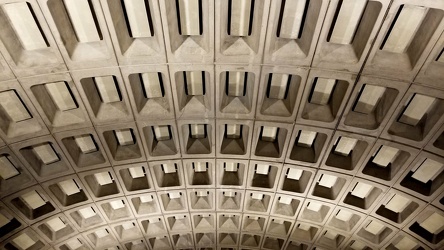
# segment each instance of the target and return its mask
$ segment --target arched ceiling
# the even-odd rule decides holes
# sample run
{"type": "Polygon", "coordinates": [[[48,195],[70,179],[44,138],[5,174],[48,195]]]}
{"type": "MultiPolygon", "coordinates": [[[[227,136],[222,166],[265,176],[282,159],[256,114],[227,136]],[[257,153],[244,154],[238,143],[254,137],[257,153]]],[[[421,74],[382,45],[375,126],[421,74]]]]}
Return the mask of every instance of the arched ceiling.
{"type": "Polygon", "coordinates": [[[0,0],[0,247],[7,249],[129,249],[257,249],[280,250],[311,249],[442,249],[444,245],[444,54],[444,0],[26,0],[0,0]]]}

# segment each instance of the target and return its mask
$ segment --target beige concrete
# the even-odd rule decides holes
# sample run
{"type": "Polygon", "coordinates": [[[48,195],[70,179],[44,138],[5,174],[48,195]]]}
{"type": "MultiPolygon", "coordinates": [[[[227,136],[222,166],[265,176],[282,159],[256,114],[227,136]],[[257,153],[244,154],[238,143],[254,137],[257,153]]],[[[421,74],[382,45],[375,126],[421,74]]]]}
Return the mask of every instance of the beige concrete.
{"type": "Polygon", "coordinates": [[[230,10],[228,4],[229,0],[216,0],[215,7],[215,27],[219,27],[215,31],[215,61],[218,63],[259,63],[262,58],[265,41],[266,25],[268,17],[270,0],[256,0],[253,7],[250,0],[233,1],[230,10]],[[229,26],[231,29],[231,35],[228,31],[229,26]],[[227,16],[231,13],[230,17],[227,16]],[[230,24],[228,21],[230,18],[230,24]]]}
{"type": "MultiPolygon", "coordinates": [[[[264,53],[264,62],[267,64],[278,64],[304,66],[311,66],[315,49],[324,18],[330,1],[324,0],[309,1],[304,23],[305,22],[302,32],[297,39],[290,39],[276,35],[278,31],[279,22],[281,16],[280,12],[283,1],[279,0],[277,1],[271,1],[269,24],[267,28],[267,32],[266,43],[264,53]]],[[[284,6],[284,14],[287,7],[284,6]]]]}
{"type": "Polygon", "coordinates": [[[443,161],[444,98],[442,83],[444,4],[436,0],[177,0],[4,0],[0,5],[0,249],[98,249],[205,250],[264,249],[268,250],[323,249],[440,249],[444,246],[443,231],[443,161]]]}
{"type": "Polygon", "coordinates": [[[114,26],[110,30],[110,34],[114,47],[117,59],[120,65],[127,65],[166,62],[165,48],[158,1],[148,1],[148,6],[142,1],[125,1],[124,6],[119,2],[105,0],[101,0],[102,7],[107,24],[114,26]],[[126,25],[123,20],[127,14],[130,25],[126,25]],[[147,11],[136,11],[136,9],[141,10],[145,9],[147,11]],[[126,12],[123,11],[125,7],[126,12]]]}
{"type": "MultiPolygon", "coordinates": [[[[444,25],[442,13],[440,11],[443,6],[443,2],[429,1],[423,1],[419,4],[412,0],[394,0],[388,12],[388,15],[381,27],[381,31],[375,40],[375,44],[369,54],[368,62],[364,67],[363,75],[378,75],[395,79],[407,81],[412,81],[434,46],[435,42],[439,39],[440,31],[444,25]],[[405,50],[397,52],[386,51],[382,49],[384,39],[386,38],[388,30],[391,26],[395,16],[399,8],[402,4],[416,8],[413,6],[423,6],[421,8],[430,8],[425,17],[420,22],[420,27],[409,35],[403,40],[408,40],[406,46],[405,50]],[[417,33],[420,29],[422,33],[417,33]]],[[[420,10],[419,15],[422,15],[420,10]]],[[[409,18],[407,13],[407,20],[409,18]]]]}

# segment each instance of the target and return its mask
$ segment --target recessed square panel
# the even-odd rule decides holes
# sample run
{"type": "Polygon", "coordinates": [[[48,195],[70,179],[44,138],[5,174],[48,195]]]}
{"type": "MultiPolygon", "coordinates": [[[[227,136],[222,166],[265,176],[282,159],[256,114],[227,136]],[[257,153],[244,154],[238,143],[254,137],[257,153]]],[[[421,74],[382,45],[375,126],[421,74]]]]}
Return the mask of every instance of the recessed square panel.
{"type": "Polygon", "coordinates": [[[423,6],[407,5],[402,5],[402,9],[400,8],[398,12],[398,16],[390,31],[382,48],[382,50],[395,53],[403,53],[407,50],[413,39],[413,38],[418,31],[429,9],[423,6]]]}
{"type": "Polygon", "coordinates": [[[44,37],[43,36],[38,23],[35,19],[33,12],[30,5],[26,2],[16,2],[14,3],[4,4],[0,7],[4,13],[10,21],[12,27],[18,39],[18,43],[22,46],[24,50],[35,50],[44,49],[48,47],[44,37]]]}
{"type": "Polygon", "coordinates": [[[95,42],[102,40],[96,26],[96,22],[94,15],[91,11],[93,11],[92,7],[90,2],[86,0],[64,0],[65,7],[70,19],[73,30],[74,29],[77,39],[80,43],[95,42]]]}
{"type": "Polygon", "coordinates": [[[351,44],[358,28],[368,0],[354,0],[352,1],[343,1],[341,2],[339,11],[336,17],[337,18],[334,26],[332,29],[331,36],[329,42],[333,43],[342,44],[351,44]]]}

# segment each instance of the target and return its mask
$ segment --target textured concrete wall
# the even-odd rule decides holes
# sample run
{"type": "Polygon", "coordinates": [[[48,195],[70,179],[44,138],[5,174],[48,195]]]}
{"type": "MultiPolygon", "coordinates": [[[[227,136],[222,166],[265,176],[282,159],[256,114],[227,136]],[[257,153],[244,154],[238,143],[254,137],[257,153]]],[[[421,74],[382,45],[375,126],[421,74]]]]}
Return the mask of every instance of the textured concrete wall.
{"type": "Polygon", "coordinates": [[[280,250],[311,249],[443,249],[444,242],[444,2],[440,0],[88,0],[2,0],[0,7],[0,248],[11,249],[257,249],[280,250]]]}

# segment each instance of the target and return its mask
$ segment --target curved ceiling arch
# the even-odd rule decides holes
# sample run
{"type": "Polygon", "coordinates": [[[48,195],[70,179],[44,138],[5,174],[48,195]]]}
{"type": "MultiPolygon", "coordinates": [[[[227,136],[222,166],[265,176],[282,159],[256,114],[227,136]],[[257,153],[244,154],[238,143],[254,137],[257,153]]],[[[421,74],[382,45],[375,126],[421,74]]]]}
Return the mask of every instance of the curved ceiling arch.
{"type": "Polygon", "coordinates": [[[318,249],[440,249],[444,246],[444,34],[444,0],[76,0],[0,0],[0,247],[6,249],[152,249],[260,249],[275,250],[318,249]]]}

